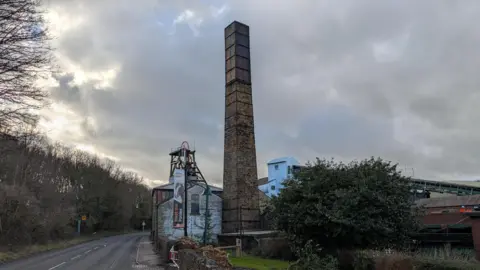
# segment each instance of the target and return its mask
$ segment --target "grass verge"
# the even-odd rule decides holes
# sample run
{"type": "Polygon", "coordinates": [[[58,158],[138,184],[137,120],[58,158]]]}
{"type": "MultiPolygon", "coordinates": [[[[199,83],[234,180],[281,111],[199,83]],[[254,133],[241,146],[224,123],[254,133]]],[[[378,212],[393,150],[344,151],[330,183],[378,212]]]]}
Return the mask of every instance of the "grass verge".
{"type": "Polygon", "coordinates": [[[246,255],[241,257],[230,257],[229,259],[231,263],[232,263],[234,267],[242,267],[260,270],[273,270],[271,269],[282,270],[287,269],[290,263],[285,261],[280,260],[266,259],[258,257],[250,256],[251,255],[246,255]]]}
{"type": "Polygon", "coordinates": [[[52,242],[42,245],[35,244],[21,248],[14,252],[10,251],[4,252],[0,252],[0,264],[2,264],[16,260],[49,251],[59,250],[79,244],[111,236],[131,233],[135,231],[123,231],[121,232],[101,232],[99,233],[81,236],[66,240],[52,242]]]}

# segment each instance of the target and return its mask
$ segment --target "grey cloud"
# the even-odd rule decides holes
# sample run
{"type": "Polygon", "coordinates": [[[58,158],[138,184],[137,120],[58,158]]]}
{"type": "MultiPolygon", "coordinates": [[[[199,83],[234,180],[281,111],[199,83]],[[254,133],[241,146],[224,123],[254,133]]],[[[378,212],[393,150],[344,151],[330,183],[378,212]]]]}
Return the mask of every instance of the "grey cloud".
{"type": "Polygon", "coordinates": [[[314,155],[347,159],[367,157],[377,155],[415,168],[416,176],[441,177],[457,175],[478,175],[476,163],[480,162],[477,134],[480,130],[474,123],[479,114],[477,90],[480,82],[475,72],[480,68],[478,48],[480,41],[476,20],[480,7],[472,2],[430,1],[296,1],[253,0],[204,2],[192,1],[142,1],[136,4],[106,0],[83,4],[79,1],[51,1],[51,7],[86,16],[86,23],[60,37],[57,46],[64,56],[89,71],[98,71],[119,63],[121,69],[111,89],[96,89],[92,81],[79,87],[82,99],[68,99],[67,92],[52,96],[57,100],[67,100],[72,108],[94,119],[98,128],[84,139],[108,154],[119,157],[125,166],[136,168],[150,179],[166,179],[168,172],[168,151],[185,140],[196,142],[197,148],[202,154],[204,175],[221,182],[222,166],[223,131],[217,127],[223,125],[224,75],[223,28],[233,20],[243,21],[251,26],[252,65],[259,172],[264,175],[264,161],[282,155],[293,155],[304,161],[313,159],[314,155]],[[197,28],[200,34],[196,38],[188,24],[176,25],[175,34],[171,35],[173,19],[187,8],[199,14],[204,20],[197,28]],[[388,42],[395,50],[396,59],[382,62],[375,58],[373,43],[388,42]],[[231,12],[220,18],[212,18],[210,4],[218,7],[229,4],[231,12]],[[412,120],[399,127],[396,120],[409,116],[412,120]],[[336,100],[329,99],[329,93],[334,88],[338,95],[336,100]],[[427,154],[426,148],[442,150],[435,154],[427,154]],[[405,132],[416,134],[407,138],[405,132]],[[417,127],[413,123],[425,123],[417,127]]]}
{"type": "Polygon", "coordinates": [[[66,74],[64,75],[55,75],[54,79],[55,78],[58,83],[58,87],[53,87],[51,90],[52,95],[56,100],[60,100],[69,103],[77,103],[81,101],[81,95],[79,87],[72,84],[74,77],[72,74],[66,74]]]}

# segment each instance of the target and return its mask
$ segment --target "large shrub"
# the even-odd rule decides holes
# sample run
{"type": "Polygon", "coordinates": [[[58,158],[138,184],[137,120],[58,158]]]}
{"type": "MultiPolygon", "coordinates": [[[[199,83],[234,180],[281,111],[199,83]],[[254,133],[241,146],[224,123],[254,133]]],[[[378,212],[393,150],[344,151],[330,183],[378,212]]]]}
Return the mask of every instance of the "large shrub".
{"type": "Polygon", "coordinates": [[[307,242],[311,240],[313,245],[319,245],[323,251],[331,252],[344,249],[395,247],[401,246],[408,243],[409,234],[418,228],[416,212],[412,207],[409,190],[410,186],[408,179],[397,172],[396,165],[377,159],[372,158],[367,160],[347,164],[317,159],[314,165],[310,164],[303,170],[295,176],[295,180],[287,180],[278,197],[273,198],[274,214],[277,228],[286,232],[296,248],[304,247],[307,242]]]}

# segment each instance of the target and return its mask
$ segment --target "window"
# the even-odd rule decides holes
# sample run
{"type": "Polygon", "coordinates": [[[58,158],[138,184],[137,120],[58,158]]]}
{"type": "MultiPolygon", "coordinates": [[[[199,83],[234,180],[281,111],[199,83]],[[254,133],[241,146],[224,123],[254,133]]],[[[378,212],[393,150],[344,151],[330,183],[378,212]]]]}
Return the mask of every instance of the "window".
{"type": "Polygon", "coordinates": [[[288,174],[291,174],[292,172],[291,166],[288,166],[288,167],[287,171],[288,169],[288,174]]]}
{"type": "Polygon", "coordinates": [[[192,194],[191,197],[191,207],[190,214],[193,215],[200,215],[199,195],[200,194],[192,194]]]}
{"type": "Polygon", "coordinates": [[[278,170],[279,167],[277,163],[274,167],[276,171],[277,170],[278,170]]]}
{"type": "Polygon", "coordinates": [[[275,190],[275,185],[272,185],[271,188],[271,190],[275,190]]]}

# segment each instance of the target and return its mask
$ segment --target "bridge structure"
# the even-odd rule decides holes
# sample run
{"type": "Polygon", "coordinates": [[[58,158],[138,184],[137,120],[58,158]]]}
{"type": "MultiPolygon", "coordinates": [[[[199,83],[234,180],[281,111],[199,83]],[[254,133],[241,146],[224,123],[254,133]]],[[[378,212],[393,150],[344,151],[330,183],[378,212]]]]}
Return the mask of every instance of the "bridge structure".
{"type": "MultiPolygon", "coordinates": [[[[428,180],[416,178],[409,178],[412,185],[412,188],[411,192],[417,195],[416,198],[424,198],[429,196],[423,196],[426,194],[436,193],[454,195],[460,196],[473,195],[480,195],[480,182],[476,181],[442,181],[428,180]]],[[[298,165],[294,165],[292,168],[294,173],[299,171],[305,166],[298,165]]]]}
{"type": "Polygon", "coordinates": [[[463,181],[460,183],[441,181],[427,180],[415,178],[411,178],[412,187],[418,191],[427,191],[431,193],[439,193],[450,194],[460,196],[472,195],[476,195],[480,194],[480,182],[471,181],[463,181]]]}

